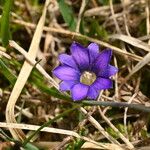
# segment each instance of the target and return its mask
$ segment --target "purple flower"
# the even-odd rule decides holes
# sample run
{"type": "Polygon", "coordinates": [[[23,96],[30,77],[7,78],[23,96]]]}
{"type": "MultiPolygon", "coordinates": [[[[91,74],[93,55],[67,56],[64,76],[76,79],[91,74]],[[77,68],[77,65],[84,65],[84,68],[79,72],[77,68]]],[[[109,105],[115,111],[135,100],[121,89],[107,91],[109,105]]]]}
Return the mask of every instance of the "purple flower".
{"type": "Polygon", "coordinates": [[[98,95],[100,90],[102,90],[112,88],[113,83],[110,77],[115,74],[118,70],[117,68],[109,64],[111,59],[112,54],[112,50],[108,49],[104,50],[100,53],[99,52],[99,47],[96,43],[92,43],[86,48],[79,44],[80,43],[73,42],[70,49],[71,49],[71,55],[64,54],[60,54],[59,59],[62,64],[62,65],[57,67],[53,70],[53,74],[62,81],[60,84],[60,90],[62,91],[66,91],[70,90],[71,91],[72,99],[75,100],[81,100],[87,97],[87,98],[92,99],[96,99],[98,95]]]}

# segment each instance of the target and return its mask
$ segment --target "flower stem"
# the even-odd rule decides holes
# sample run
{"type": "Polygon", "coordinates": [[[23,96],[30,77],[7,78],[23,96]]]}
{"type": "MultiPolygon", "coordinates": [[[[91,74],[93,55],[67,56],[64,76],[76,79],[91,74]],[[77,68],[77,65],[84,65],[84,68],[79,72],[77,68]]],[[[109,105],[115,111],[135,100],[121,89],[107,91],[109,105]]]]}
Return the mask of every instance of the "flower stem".
{"type": "Polygon", "coordinates": [[[40,129],[38,129],[31,135],[26,139],[24,141],[22,145],[23,147],[28,143],[29,143],[31,139],[43,129],[43,128],[48,126],[58,119],[63,117],[67,115],[69,113],[82,106],[82,104],[78,105],[79,104],[75,104],[74,107],[65,111],[59,115],[45,123],[40,127],[38,128],[40,129]]]}
{"type": "Polygon", "coordinates": [[[101,106],[105,106],[118,107],[116,108],[121,107],[126,107],[131,108],[136,110],[140,110],[141,111],[150,113],[150,107],[147,107],[140,104],[129,104],[125,102],[113,102],[99,101],[88,101],[84,100],[86,101],[82,101],[82,104],[88,105],[89,106],[94,105],[95,106],[96,105],[101,106]]]}

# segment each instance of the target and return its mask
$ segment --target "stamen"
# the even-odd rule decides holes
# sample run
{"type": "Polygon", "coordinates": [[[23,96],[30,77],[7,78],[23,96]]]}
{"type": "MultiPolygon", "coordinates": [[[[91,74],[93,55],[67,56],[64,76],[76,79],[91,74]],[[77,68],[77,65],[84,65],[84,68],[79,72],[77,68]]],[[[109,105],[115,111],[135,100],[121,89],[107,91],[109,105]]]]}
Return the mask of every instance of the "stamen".
{"type": "Polygon", "coordinates": [[[80,78],[80,82],[87,85],[91,85],[96,79],[96,77],[95,73],[87,71],[84,71],[81,76],[80,78]]]}

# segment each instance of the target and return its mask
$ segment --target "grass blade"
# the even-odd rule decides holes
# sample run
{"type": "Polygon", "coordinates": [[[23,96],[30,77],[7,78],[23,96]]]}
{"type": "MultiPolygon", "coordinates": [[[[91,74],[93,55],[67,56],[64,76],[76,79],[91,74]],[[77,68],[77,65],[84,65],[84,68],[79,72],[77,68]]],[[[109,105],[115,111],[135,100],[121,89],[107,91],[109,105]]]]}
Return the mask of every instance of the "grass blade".
{"type": "Polygon", "coordinates": [[[5,48],[8,44],[9,38],[9,33],[10,35],[9,31],[10,13],[13,3],[13,0],[5,0],[3,11],[1,21],[1,28],[0,31],[1,29],[0,33],[2,35],[0,35],[2,40],[2,44],[5,48]]]}
{"type": "Polygon", "coordinates": [[[10,71],[3,61],[4,60],[0,59],[0,69],[2,73],[8,80],[12,85],[14,85],[17,78],[12,72],[13,71],[10,71]]]}
{"type": "Polygon", "coordinates": [[[74,31],[76,27],[76,22],[74,14],[72,8],[67,5],[64,0],[58,0],[59,6],[59,8],[64,20],[68,25],[70,30],[73,30],[74,31]]]}

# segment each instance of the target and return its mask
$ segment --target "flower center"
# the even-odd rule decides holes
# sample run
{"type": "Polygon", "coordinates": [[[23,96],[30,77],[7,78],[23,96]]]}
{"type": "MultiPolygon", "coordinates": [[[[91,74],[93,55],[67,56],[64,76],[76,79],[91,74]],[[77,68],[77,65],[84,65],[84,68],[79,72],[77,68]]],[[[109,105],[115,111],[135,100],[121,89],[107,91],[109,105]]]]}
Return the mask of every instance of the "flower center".
{"type": "Polygon", "coordinates": [[[91,85],[96,79],[96,77],[95,73],[87,71],[84,71],[81,76],[80,78],[80,82],[87,85],[91,85]]]}

